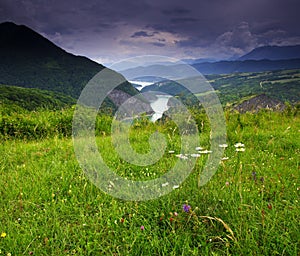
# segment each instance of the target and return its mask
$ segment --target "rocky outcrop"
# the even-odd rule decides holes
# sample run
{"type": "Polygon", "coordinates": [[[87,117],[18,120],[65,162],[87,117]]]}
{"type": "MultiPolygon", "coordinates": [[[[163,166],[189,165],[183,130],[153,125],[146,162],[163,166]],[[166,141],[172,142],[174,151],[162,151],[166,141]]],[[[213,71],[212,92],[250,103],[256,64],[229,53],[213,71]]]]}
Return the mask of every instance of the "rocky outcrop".
{"type": "Polygon", "coordinates": [[[241,113],[250,112],[256,112],[260,110],[261,109],[267,109],[275,111],[282,111],[284,110],[286,106],[280,101],[276,99],[268,97],[267,95],[263,94],[261,94],[250,99],[246,100],[239,104],[233,108],[241,113]]]}
{"type": "Polygon", "coordinates": [[[122,91],[115,89],[108,95],[108,96],[118,109],[117,112],[119,113],[117,114],[118,118],[120,118],[131,117],[135,115],[139,115],[143,113],[147,115],[152,115],[154,112],[150,105],[150,104],[144,97],[140,95],[132,96],[122,91]]]}

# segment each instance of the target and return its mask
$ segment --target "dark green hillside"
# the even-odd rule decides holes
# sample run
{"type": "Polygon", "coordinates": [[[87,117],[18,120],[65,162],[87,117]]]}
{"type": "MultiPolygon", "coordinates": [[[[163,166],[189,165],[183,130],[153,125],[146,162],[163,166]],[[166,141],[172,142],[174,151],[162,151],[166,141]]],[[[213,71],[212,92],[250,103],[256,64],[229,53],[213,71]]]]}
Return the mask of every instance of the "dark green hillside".
{"type": "Polygon", "coordinates": [[[281,71],[273,71],[253,73],[242,73],[226,75],[216,75],[206,76],[218,94],[222,103],[227,104],[225,103],[236,101],[244,97],[263,94],[275,99],[293,104],[300,102],[300,70],[285,70],[281,71]]]}
{"type": "Polygon", "coordinates": [[[57,93],[49,91],[37,89],[31,89],[13,86],[4,85],[0,85],[0,105],[10,105],[10,107],[14,106],[15,108],[18,107],[28,110],[35,110],[43,108],[46,109],[60,109],[71,105],[76,104],[76,100],[73,98],[60,93],[57,93]]]}
{"type": "MultiPolygon", "coordinates": [[[[85,57],[77,56],[68,53],[34,31],[27,27],[22,25],[18,25],[8,22],[0,23],[0,84],[7,84],[30,88],[37,88],[52,91],[60,92],[75,98],[79,96],[81,91],[89,80],[105,67],[85,57]]],[[[136,90],[128,83],[124,83],[118,88],[131,95],[136,94],[136,90]]]]}
{"type": "MultiPolygon", "coordinates": [[[[206,77],[215,90],[219,97],[222,104],[224,105],[242,100],[245,97],[249,97],[263,94],[271,98],[277,99],[282,102],[287,102],[294,104],[300,102],[300,70],[294,70],[272,71],[252,73],[238,73],[222,75],[207,75],[206,77]]],[[[172,95],[183,96],[184,101],[196,102],[193,99],[182,86],[172,81],[166,81],[164,82],[160,82],[147,87],[143,88],[142,92],[152,90],[160,91],[172,95]]]]}

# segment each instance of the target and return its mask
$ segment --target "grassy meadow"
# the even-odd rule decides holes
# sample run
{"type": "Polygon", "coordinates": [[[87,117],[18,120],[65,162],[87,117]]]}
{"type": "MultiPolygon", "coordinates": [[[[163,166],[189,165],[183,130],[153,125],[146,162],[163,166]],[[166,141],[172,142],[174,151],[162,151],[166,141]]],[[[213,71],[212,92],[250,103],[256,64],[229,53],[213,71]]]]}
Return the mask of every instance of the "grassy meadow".
{"type": "MultiPolygon", "coordinates": [[[[41,111],[13,114],[6,110],[1,112],[0,127],[0,197],[0,255],[292,255],[297,256],[300,252],[300,211],[299,207],[300,195],[300,113],[290,109],[282,113],[264,111],[254,114],[249,113],[243,114],[225,112],[227,127],[227,147],[217,172],[205,186],[198,187],[198,179],[208,154],[201,154],[189,178],[171,193],[157,199],[138,202],[122,201],[104,193],[95,186],[85,177],[75,157],[71,135],[71,124],[73,109],[66,109],[62,111],[41,111]],[[237,151],[235,145],[239,142],[244,144],[244,151],[237,151]]],[[[97,139],[98,147],[104,159],[110,167],[125,177],[136,179],[156,178],[169,170],[176,161],[186,161],[177,157],[179,139],[174,134],[168,145],[168,150],[175,150],[174,155],[167,151],[159,162],[149,167],[139,167],[128,164],[118,157],[111,144],[110,126],[111,118],[104,115],[97,119],[97,139]]],[[[150,133],[156,130],[169,134],[172,127],[170,123],[155,124],[142,120],[132,127],[130,137],[133,148],[142,153],[149,150],[148,138],[150,133]]],[[[203,148],[209,149],[208,141],[209,129],[204,116],[199,115],[197,119],[201,125],[203,148]]]]}

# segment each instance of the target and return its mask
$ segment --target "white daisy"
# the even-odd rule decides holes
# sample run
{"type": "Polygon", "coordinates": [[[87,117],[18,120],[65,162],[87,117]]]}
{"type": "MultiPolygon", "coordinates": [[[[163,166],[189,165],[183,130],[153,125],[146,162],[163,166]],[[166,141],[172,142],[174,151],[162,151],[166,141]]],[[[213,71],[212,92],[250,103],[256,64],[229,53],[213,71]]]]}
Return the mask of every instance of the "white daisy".
{"type": "Polygon", "coordinates": [[[162,187],[165,187],[169,185],[169,183],[167,182],[165,183],[164,184],[163,182],[162,187]]]}
{"type": "Polygon", "coordinates": [[[227,148],[229,146],[226,144],[220,144],[219,147],[222,148],[227,148]]]}
{"type": "Polygon", "coordinates": [[[246,146],[244,144],[239,142],[240,143],[236,143],[234,146],[237,148],[242,148],[246,146]]]}

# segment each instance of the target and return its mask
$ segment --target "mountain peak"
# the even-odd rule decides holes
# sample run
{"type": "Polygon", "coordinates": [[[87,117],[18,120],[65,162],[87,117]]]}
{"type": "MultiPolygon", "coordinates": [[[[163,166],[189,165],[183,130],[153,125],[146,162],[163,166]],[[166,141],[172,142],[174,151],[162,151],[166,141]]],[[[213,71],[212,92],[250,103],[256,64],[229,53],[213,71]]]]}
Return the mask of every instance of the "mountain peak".
{"type": "Polygon", "coordinates": [[[34,52],[34,55],[44,55],[47,51],[51,50],[50,54],[55,54],[53,55],[61,54],[65,51],[60,48],[44,37],[31,29],[24,25],[18,25],[12,22],[5,22],[0,24],[0,47],[6,51],[10,52],[14,52],[18,55],[21,51],[22,54],[31,55],[31,57],[34,52]]]}
{"type": "Polygon", "coordinates": [[[3,27],[10,27],[8,26],[12,27],[16,27],[20,25],[18,25],[13,22],[9,21],[4,21],[6,22],[0,23],[0,27],[2,28],[3,27]]]}
{"type": "MultiPolygon", "coordinates": [[[[24,25],[17,25],[11,22],[5,22],[0,24],[0,84],[31,88],[35,88],[62,93],[66,95],[78,98],[82,90],[91,78],[92,78],[105,67],[85,57],[74,55],[65,51],[38,33],[24,25]]],[[[122,91],[128,95],[134,95],[138,92],[128,82],[124,82],[117,87],[118,90],[122,91]]],[[[118,105],[112,100],[106,100],[104,105],[109,108],[114,109],[118,105]]],[[[116,75],[121,76],[120,74],[115,73],[116,75]]]]}
{"type": "Polygon", "coordinates": [[[243,60],[260,60],[264,59],[273,60],[280,60],[295,59],[299,59],[300,57],[300,45],[284,46],[272,46],[268,45],[270,46],[264,46],[253,49],[252,51],[241,57],[237,60],[245,61],[243,60]]]}
{"type": "Polygon", "coordinates": [[[103,66],[88,59],[70,54],[30,28],[24,25],[20,25],[10,22],[5,22],[0,24],[0,84],[14,85],[24,87],[37,88],[61,92],[74,97],[78,97],[83,85],[89,81],[93,76],[103,68],[103,66]]]}

